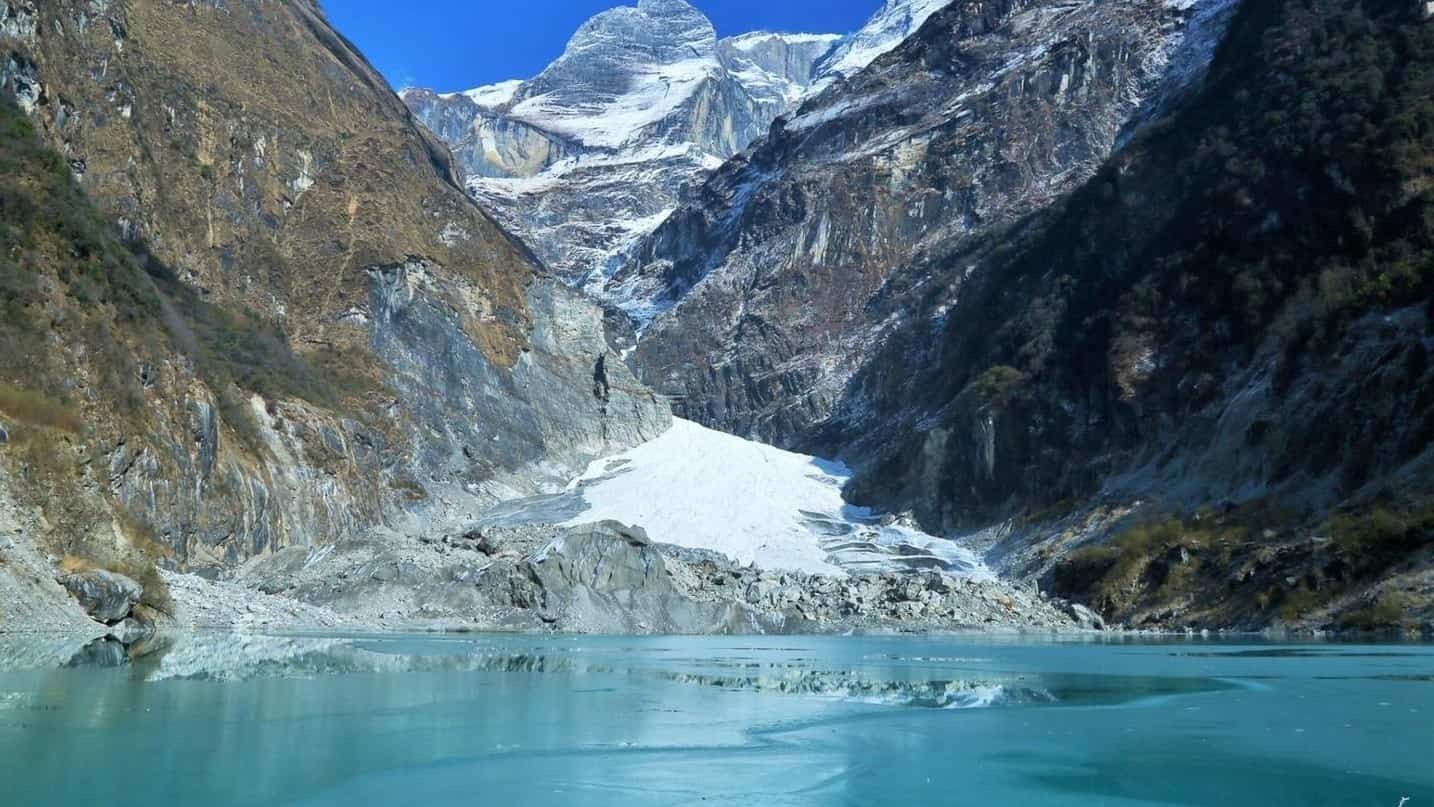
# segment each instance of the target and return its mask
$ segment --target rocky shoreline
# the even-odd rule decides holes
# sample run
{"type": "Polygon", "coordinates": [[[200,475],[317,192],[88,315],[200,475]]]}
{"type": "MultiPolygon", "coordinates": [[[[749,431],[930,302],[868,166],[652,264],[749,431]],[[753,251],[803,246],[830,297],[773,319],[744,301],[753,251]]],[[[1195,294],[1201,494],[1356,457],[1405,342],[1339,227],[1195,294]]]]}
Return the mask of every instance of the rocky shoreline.
{"type": "MultiPolygon", "coordinates": [[[[380,534],[316,551],[296,547],[259,559],[239,569],[234,578],[245,590],[321,608],[367,627],[383,630],[500,631],[642,634],[909,632],[989,630],[1059,631],[1103,628],[1100,618],[1083,608],[1045,598],[1033,590],[1004,582],[929,572],[836,577],[743,567],[715,553],[654,543],[640,529],[609,521],[573,527],[534,525],[483,528],[438,538],[380,534]]],[[[179,608],[179,622],[191,621],[187,611],[179,608]]]]}
{"type": "Polygon", "coordinates": [[[7,619],[0,632],[81,633],[101,640],[110,654],[150,640],[155,632],[216,631],[246,633],[506,632],[641,635],[674,634],[1012,633],[1072,633],[1104,630],[1100,617],[1081,606],[1049,598],[1031,588],[1004,581],[932,572],[829,576],[743,567],[716,553],[653,543],[642,530],[613,521],[572,527],[537,525],[484,528],[438,538],[382,532],[319,549],[291,548],[251,561],[223,580],[167,571],[162,576],[172,606],[166,614],[145,612],[134,580],[103,572],[67,576],[56,586],[87,594],[66,604],[69,610],[88,610],[92,618],[31,624],[7,619]]]}
{"type": "MultiPolygon", "coordinates": [[[[1053,636],[1335,638],[1335,633],[1296,630],[1254,632],[1139,629],[1106,624],[1100,615],[1082,605],[1046,595],[1031,584],[933,571],[833,576],[744,567],[717,553],[654,543],[638,528],[610,521],[572,527],[541,525],[489,527],[437,537],[374,531],[359,539],[319,548],[291,548],[251,561],[223,580],[170,571],[161,574],[173,607],[163,615],[144,610],[134,580],[103,572],[56,575],[53,587],[31,581],[26,592],[69,593],[67,599],[18,610],[27,593],[8,591],[11,618],[0,622],[0,635],[33,634],[81,642],[84,662],[118,664],[143,655],[154,641],[173,635],[214,633],[251,635],[461,633],[660,635],[1020,634],[1053,636]],[[25,613],[45,615],[41,620],[23,618],[25,613]]],[[[31,573],[43,566],[39,557],[27,559],[31,573]]]]}

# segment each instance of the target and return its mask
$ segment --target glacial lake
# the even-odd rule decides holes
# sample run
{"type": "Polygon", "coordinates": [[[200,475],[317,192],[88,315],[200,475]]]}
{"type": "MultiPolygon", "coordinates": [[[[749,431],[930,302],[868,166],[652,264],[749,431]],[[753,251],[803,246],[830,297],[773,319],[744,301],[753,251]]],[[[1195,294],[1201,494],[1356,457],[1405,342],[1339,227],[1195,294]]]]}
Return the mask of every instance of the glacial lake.
{"type": "Polygon", "coordinates": [[[118,667],[105,647],[83,651],[46,637],[0,637],[0,804],[27,805],[638,805],[1365,805],[1385,807],[1434,805],[1434,647],[1424,645],[1284,644],[890,637],[636,638],[198,635],[177,637],[118,667]]]}

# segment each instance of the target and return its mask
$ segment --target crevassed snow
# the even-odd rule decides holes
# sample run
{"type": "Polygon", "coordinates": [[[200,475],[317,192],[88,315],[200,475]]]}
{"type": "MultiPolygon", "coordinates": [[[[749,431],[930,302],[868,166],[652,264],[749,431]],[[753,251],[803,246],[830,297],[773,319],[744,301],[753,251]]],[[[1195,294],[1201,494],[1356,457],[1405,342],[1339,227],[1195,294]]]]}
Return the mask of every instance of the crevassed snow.
{"type": "Polygon", "coordinates": [[[568,489],[580,494],[587,508],[566,522],[570,526],[609,518],[643,527],[654,541],[718,552],[740,562],[766,568],[828,574],[908,568],[943,568],[982,577],[991,575],[972,552],[954,543],[899,524],[886,524],[871,511],[845,503],[840,492],[852,473],[844,464],[777,449],[677,419],[670,430],[656,439],[617,456],[595,461],[568,489]]]}

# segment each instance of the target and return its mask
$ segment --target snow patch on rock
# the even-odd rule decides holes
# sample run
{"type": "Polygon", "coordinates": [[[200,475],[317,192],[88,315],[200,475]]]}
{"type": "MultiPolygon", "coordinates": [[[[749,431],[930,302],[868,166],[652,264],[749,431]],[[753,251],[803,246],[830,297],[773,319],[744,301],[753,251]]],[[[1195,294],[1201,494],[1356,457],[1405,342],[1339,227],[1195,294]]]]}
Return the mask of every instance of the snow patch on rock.
{"type": "Polygon", "coordinates": [[[568,489],[580,493],[587,508],[565,523],[570,526],[608,519],[641,526],[654,541],[695,549],[708,549],[761,568],[828,574],[887,571],[904,568],[935,568],[988,578],[992,575],[973,553],[951,541],[929,535],[870,510],[845,503],[841,492],[853,471],[842,463],[787,451],[720,432],[678,418],[666,434],[617,456],[594,462],[568,489]]]}
{"type": "Polygon", "coordinates": [[[515,94],[524,82],[520,80],[510,80],[476,88],[457,94],[448,94],[440,97],[451,98],[455,95],[463,95],[482,108],[496,108],[511,102],[515,94]]]}
{"type": "Polygon", "coordinates": [[[844,40],[818,66],[819,73],[828,79],[849,76],[861,71],[881,56],[897,47],[914,33],[935,13],[949,4],[950,0],[887,0],[882,7],[859,31],[844,40]]]}

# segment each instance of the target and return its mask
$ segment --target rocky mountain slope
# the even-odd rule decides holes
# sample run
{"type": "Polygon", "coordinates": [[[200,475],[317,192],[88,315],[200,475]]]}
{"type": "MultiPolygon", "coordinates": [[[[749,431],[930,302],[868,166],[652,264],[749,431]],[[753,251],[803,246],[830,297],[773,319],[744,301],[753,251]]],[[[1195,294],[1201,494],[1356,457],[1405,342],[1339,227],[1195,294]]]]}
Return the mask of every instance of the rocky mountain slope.
{"type": "Polygon", "coordinates": [[[1034,583],[1130,626],[1434,629],[1433,159],[1434,20],[1411,0],[890,0],[862,33],[846,39],[761,34],[724,40],[683,0],[648,0],[595,17],[540,77],[451,96],[395,95],[311,3],[0,2],[0,341],[0,623],[97,631],[133,648],[150,623],[681,632],[1099,626],[1090,610],[1027,589],[1034,583]],[[571,289],[576,283],[617,305],[639,341],[623,362],[608,354],[614,317],[571,289]],[[408,106],[458,148],[469,185],[408,106]],[[538,256],[475,205],[466,189],[488,199],[538,256]],[[688,417],[732,434],[671,418],[664,394],[688,417]],[[842,462],[754,445],[751,436],[842,462]]]}
{"type": "Polygon", "coordinates": [[[898,49],[776,123],[770,136],[728,164],[642,244],[608,289],[639,325],[642,339],[629,360],[644,380],[676,399],[683,415],[728,431],[841,456],[859,469],[848,493],[857,502],[910,513],[925,530],[967,538],[1001,568],[1089,601],[1117,620],[1158,625],[1351,627],[1431,623],[1431,579],[1429,314],[1427,310],[1427,88],[1420,53],[1431,27],[1418,3],[1279,2],[953,3],[898,49]]]}
{"type": "Polygon", "coordinates": [[[1417,3],[1282,0],[1242,4],[1204,88],[1136,137],[1080,189],[1047,211],[985,238],[955,244],[931,261],[939,270],[901,325],[843,393],[829,438],[868,458],[851,490],[858,499],[911,509],[928,529],[964,531],[1018,517],[995,535],[993,558],[1128,621],[1201,626],[1286,624],[1321,627],[1430,626],[1434,608],[1434,372],[1430,369],[1434,105],[1430,104],[1434,26],[1417,3]]]}
{"type": "Polygon", "coordinates": [[[595,16],[574,35],[562,56],[536,77],[446,95],[416,88],[401,94],[416,116],[453,149],[471,192],[564,280],[602,296],[604,279],[617,268],[626,249],[657,227],[713,169],[766,133],[771,121],[795,107],[810,91],[856,71],[909,35],[940,3],[933,0],[889,0],[867,26],[851,36],[757,32],[718,40],[710,20],[684,0],[640,0],[636,6],[621,6],[595,16]]]}
{"type": "Polygon", "coordinates": [[[1051,203],[1093,174],[1132,123],[1200,74],[1211,37],[1217,39],[1230,4],[1227,0],[1174,4],[1144,0],[1109,2],[957,2],[932,16],[918,33],[865,71],[832,86],[773,127],[770,136],[720,169],[696,196],[639,245],[605,290],[642,327],[642,339],[630,361],[649,385],[680,400],[685,416],[728,431],[790,446],[809,436],[830,414],[846,384],[894,327],[913,315],[907,300],[931,280],[931,254],[940,246],[993,231],[1051,203]]]}
{"type": "Polygon", "coordinates": [[[837,80],[854,76],[878,58],[897,47],[913,34],[935,13],[950,4],[951,0],[885,0],[877,12],[857,31],[846,37],[819,60],[814,69],[818,77],[815,83],[818,87],[823,87],[837,80]]]}
{"type": "Polygon", "coordinates": [[[80,564],[162,563],[173,568],[216,571],[285,546],[326,543],[387,520],[462,518],[499,498],[540,491],[582,469],[589,460],[662,433],[668,411],[613,361],[600,397],[592,384],[606,347],[600,312],[540,271],[537,261],[465,196],[447,155],[313,3],[56,2],[0,4],[0,89],[8,99],[0,111],[6,181],[0,206],[0,331],[8,360],[0,373],[0,471],[20,542],[80,564]]]}

